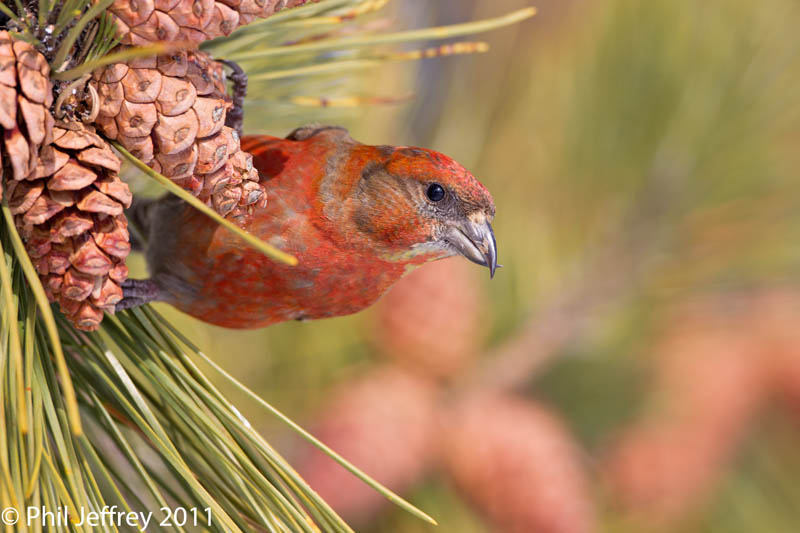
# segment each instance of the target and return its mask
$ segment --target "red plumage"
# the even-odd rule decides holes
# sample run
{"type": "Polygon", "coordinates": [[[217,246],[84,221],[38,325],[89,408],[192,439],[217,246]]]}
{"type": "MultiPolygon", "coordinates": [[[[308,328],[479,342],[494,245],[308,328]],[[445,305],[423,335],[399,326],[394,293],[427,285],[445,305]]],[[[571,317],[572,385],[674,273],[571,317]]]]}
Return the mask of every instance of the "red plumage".
{"type": "Polygon", "coordinates": [[[490,224],[495,209],[488,191],[458,163],[438,152],[416,148],[363,145],[352,140],[344,129],[332,127],[311,127],[298,129],[285,139],[264,136],[244,137],[241,147],[251,153],[268,195],[268,203],[239,222],[244,229],[298,258],[299,264],[291,267],[270,260],[200,212],[169,197],[141,206],[133,218],[141,221],[148,238],[147,258],[152,280],[132,282],[128,288],[122,308],[153,300],[163,300],[202,320],[231,328],[255,328],[286,320],[321,318],[353,313],[373,303],[409,269],[428,261],[458,253],[494,269],[496,254],[490,224]],[[430,189],[438,184],[446,193],[439,201],[430,189]]]}

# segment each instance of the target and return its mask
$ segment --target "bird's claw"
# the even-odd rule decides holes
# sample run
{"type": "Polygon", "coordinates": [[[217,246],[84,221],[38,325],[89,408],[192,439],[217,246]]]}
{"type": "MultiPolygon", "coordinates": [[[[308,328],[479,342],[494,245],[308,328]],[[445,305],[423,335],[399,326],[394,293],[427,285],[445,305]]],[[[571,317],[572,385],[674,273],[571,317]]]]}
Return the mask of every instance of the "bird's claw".
{"type": "Polygon", "coordinates": [[[115,307],[116,312],[140,306],[159,299],[160,290],[154,281],[148,279],[144,280],[128,279],[122,283],[121,287],[123,291],[123,298],[115,307]]]}
{"type": "Polygon", "coordinates": [[[229,67],[232,71],[228,77],[233,82],[233,92],[232,99],[233,106],[228,112],[226,118],[226,125],[236,130],[240,137],[243,135],[243,127],[244,113],[243,106],[247,91],[248,78],[245,72],[236,62],[228,60],[218,60],[222,63],[229,67]]]}

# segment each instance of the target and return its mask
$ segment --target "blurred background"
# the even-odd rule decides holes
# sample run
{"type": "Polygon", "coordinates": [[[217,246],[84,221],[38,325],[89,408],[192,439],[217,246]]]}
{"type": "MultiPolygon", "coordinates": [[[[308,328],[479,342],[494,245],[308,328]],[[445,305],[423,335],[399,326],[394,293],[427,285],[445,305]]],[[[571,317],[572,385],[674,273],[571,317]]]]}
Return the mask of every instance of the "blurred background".
{"type": "MultiPolygon", "coordinates": [[[[318,122],[342,124],[364,143],[420,145],[442,151],[460,161],[487,185],[498,204],[495,226],[502,268],[491,282],[485,270],[457,258],[429,265],[408,276],[374,307],[358,315],[316,322],[280,324],[258,332],[229,331],[201,324],[167,307],[159,309],[227,370],[366,471],[436,518],[441,526],[433,528],[394,507],[296,438],[235,391],[228,391],[244,413],[358,531],[402,533],[716,531],[796,531],[800,513],[800,223],[798,171],[800,167],[800,5],[794,0],[649,0],[495,0],[394,0],[378,11],[346,24],[371,31],[398,30],[478,20],[533,5],[540,11],[532,20],[471,38],[489,43],[488,53],[389,63],[379,68],[342,73],[292,95],[276,97],[282,82],[253,82],[245,130],[283,136],[299,124],[295,110],[323,97],[329,104],[311,111],[318,122]]],[[[143,261],[135,258],[131,274],[143,275],[143,261]]]]}

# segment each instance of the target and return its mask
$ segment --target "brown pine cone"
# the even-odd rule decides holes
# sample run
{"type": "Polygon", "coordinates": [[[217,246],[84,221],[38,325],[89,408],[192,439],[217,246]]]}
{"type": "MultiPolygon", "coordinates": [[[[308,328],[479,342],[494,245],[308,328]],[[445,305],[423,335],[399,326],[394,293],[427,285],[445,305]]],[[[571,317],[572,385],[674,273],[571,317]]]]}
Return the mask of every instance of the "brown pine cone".
{"type": "Polygon", "coordinates": [[[305,4],[309,0],[116,0],[109,9],[115,16],[122,44],[145,45],[160,41],[189,41],[197,44],[215,38],[228,35],[239,26],[247,24],[256,18],[264,18],[284,9],[305,4]]]}
{"type": "MultiPolygon", "coordinates": [[[[394,367],[383,367],[353,382],[344,384],[332,393],[313,425],[315,435],[364,471],[391,489],[401,493],[417,483],[429,467],[434,456],[438,414],[436,389],[432,384],[394,367]]],[[[298,470],[314,490],[348,521],[367,521],[388,503],[384,498],[317,449],[312,449],[301,463],[298,470]]]]}
{"type": "Polygon", "coordinates": [[[235,217],[266,201],[266,194],[259,182],[258,171],[254,168],[251,155],[241,150],[237,132],[225,125],[226,114],[232,103],[226,91],[226,80],[221,64],[212,60],[207,54],[195,51],[134,60],[128,63],[117,63],[95,72],[92,80],[100,99],[98,124],[105,136],[119,142],[135,156],[208,204],[224,216],[235,217]]]}
{"type": "Polygon", "coordinates": [[[445,378],[453,376],[473,361],[480,352],[486,331],[483,313],[483,301],[480,282],[477,278],[478,272],[468,263],[455,259],[438,261],[415,271],[397,283],[382,300],[378,309],[378,323],[375,336],[375,344],[380,352],[424,374],[445,378]]]}
{"type": "Polygon", "coordinates": [[[123,207],[129,207],[132,197],[127,185],[118,178],[120,162],[107,143],[88,126],[74,122],[56,124],[52,131],[52,143],[41,147],[37,164],[25,180],[7,180],[9,207],[50,300],[59,302],[62,311],[78,329],[93,330],[98,327],[105,311],[113,312],[115,305],[123,296],[120,285],[127,277],[126,258],[130,250],[129,237],[123,207]]]}
{"type": "Polygon", "coordinates": [[[77,327],[88,330],[97,328],[105,310],[113,311],[114,306],[122,297],[121,283],[127,275],[124,260],[130,248],[123,207],[130,204],[131,196],[127,186],[116,176],[121,164],[105,141],[90,128],[79,123],[57,124],[49,110],[53,100],[53,89],[49,77],[49,67],[45,58],[28,43],[14,39],[4,30],[0,35],[0,119],[4,140],[2,149],[3,183],[9,207],[51,301],[59,301],[62,310],[77,327]]]}
{"type": "Polygon", "coordinates": [[[40,147],[50,142],[52,138],[54,119],[49,110],[53,100],[52,84],[49,79],[50,70],[46,59],[28,43],[11,37],[7,31],[0,31],[0,129],[3,133],[2,162],[8,173],[1,172],[7,181],[21,181],[30,179],[39,161],[38,156],[40,147]]]}
{"type": "Polygon", "coordinates": [[[581,533],[595,530],[595,520],[586,477],[580,459],[581,452],[561,421],[543,407],[506,395],[487,393],[472,396],[464,400],[448,414],[442,432],[444,440],[442,458],[447,473],[461,493],[494,525],[493,531],[513,533],[581,533]]]}

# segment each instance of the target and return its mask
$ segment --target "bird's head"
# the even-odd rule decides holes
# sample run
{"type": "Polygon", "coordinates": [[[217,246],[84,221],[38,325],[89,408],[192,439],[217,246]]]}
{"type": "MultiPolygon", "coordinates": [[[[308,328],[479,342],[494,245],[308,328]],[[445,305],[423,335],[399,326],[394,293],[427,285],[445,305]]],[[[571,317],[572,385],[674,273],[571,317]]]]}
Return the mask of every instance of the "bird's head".
{"type": "Polygon", "coordinates": [[[369,146],[352,141],[347,142],[328,163],[329,170],[327,184],[323,183],[321,191],[331,202],[325,202],[331,218],[337,219],[348,228],[347,240],[355,245],[369,245],[380,257],[393,261],[419,263],[454,255],[461,255],[478,264],[488,267],[492,277],[497,267],[497,250],[491,223],[495,214],[494,202],[488,190],[466,169],[449,157],[431,150],[409,147],[369,146]]]}

